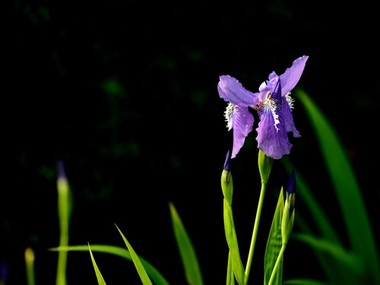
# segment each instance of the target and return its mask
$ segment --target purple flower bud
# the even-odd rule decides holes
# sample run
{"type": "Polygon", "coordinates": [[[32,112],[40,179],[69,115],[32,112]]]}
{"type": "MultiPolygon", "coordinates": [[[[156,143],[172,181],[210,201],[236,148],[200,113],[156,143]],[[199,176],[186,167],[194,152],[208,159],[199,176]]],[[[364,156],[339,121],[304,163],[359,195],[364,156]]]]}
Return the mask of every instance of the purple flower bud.
{"type": "Polygon", "coordinates": [[[286,189],[287,194],[295,194],[296,188],[296,177],[294,169],[290,174],[288,182],[286,189]]]}
{"type": "Polygon", "coordinates": [[[225,160],[223,169],[229,172],[231,169],[231,155],[230,151],[227,151],[226,157],[225,160]]]}
{"type": "Polygon", "coordinates": [[[64,170],[64,165],[63,161],[59,160],[57,163],[57,169],[58,179],[66,179],[65,168],[64,170]]]}

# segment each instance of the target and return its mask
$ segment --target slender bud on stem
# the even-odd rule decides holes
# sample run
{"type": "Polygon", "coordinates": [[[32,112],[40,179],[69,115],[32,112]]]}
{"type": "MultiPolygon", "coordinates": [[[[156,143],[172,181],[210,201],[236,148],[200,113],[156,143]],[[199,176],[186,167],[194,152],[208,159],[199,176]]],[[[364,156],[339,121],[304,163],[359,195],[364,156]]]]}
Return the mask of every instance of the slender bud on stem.
{"type": "Polygon", "coordinates": [[[231,170],[231,156],[229,151],[228,150],[226,157],[226,158],[221,176],[221,187],[223,192],[224,198],[228,205],[232,205],[233,189],[233,182],[231,170]]]}
{"type": "Polygon", "coordinates": [[[267,184],[269,179],[272,168],[273,163],[273,159],[265,155],[265,153],[261,150],[259,150],[258,157],[258,166],[262,183],[265,184],[267,184]]]}

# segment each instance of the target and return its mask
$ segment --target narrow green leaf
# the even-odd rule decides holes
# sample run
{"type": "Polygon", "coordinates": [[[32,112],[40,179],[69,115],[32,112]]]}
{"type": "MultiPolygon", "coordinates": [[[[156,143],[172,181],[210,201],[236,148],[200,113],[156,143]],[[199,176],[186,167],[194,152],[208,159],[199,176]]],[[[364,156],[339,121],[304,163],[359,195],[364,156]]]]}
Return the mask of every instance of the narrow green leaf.
{"type": "Polygon", "coordinates": [[[288,280],[284,281],[284,285],[327,285],[331,283],[325,282],[323,282],[318,280],[308,279],[290,279],[292,280],[288,280]]]}
{"type": "Polygon", "coordinates": [[[345,267],[345,270],[353,271],[359,274],[361,270],[363,270],[361,262],[359,258],[352,253],[343,248],[341,244],[337,244],[328,240],[319,238],[309,234],[302,234],[298,233],[293,235],[294,238],[308,244],[318,250],[326,252],[330,258],[336,259],[341,265],[345,267]]]}
{"type": "Polygon", "coordinates": [[[150,279],[140,259],[126,238],[119,228],[115,225],[123,239],[126,245],[131,256],[133,262],[141,280],[143,285],[151,285],[153,284],[150,279]]]}
{"type": "Polygon", "coordinates": [[[229,251],[228,256],[227,272],[226,279],[226,285],[234,285],[235,283],[234,275],[232,265],[231,253],[229,251]]]}
{"type": "Polygon", "coordinates": [[[106,285],[106,283],[96,263],[95,259],[91,250],[90,244],[88,244],[88,248],[90,255],[91,259],[94,269],[97,279],[99,285],[106,285]]]}
{"type": "Polygon", "coordinates": [[[238,243],[236,232],[234,224],[233,215],[231,207],[224,199],[224,212],[223,210],[224,218],[224,223],[226,240],[229,248],[229,252],[231,259],[233,271],[237,282],[239,285],[243,285],[245,281],[244,279],[245,277],[244,267],[241,260],[238,243]]]}
{"type": "MultiPolygon", "coordinates": [[[[282,245],[281,228],[282,218],[284,206],[284,197],[282,189],[281,189],[277,204],[273,218],[267,242],[266,247],[264,258],[264,285],[267,285],[269,281],[273,271],[276,261],[281,249],[282,245]]],[[[282,279],[283,257],[275,274],[273,285],[282,285],[282,279]]]]}
{"type": "Polygon", "coordinates": [[[313,126],[332,182],[334,187],[345,224],[351,245],[354,252],[361,257],[367,271],[372,275],[373,281],[380,285],[380,263],[378,257],[378,252],[370,222],[354,171],[338,137],[333,127],[309,96],[303,90],[297,89],[296,95],[304,105],[310,120],[313,126]]]}
{"type": "Polygon", "coordinates": [[[315,223],[318,228],[319,232],[325,237],[337,242],[341,242],[341,241],[336,231],[331,223],[329,218],[327,217],[320,204],[312,193],[313,193],[309,185],[307,184],[302,175],[290,161],[286,156],[281,161],[288,172],[290,173],[293,169],[297,171],[297,195],[303,202],[307,204],[307,208],[310,212],[314,219],[315,223]]]}
{"type": "MultiPolygon", "coordinates": [[[[97,244],[91,246],[92,251],[95,252],[105,253],[121,257],[126,259],[132,261],[131,255],[127,249],[116,246],[106,245],[101,245],[97,244]]],[[[155,283],[153,284],[162,285],[169,285],[169,283],[160,272],[147,261],[140,257],[139,257],[141,262],[149,275],[155,283]]],[[[49,249],[52,251],[73,251],[88,252],[88,245],[73,245],[75,246],[59,247],[49,249]]]]}
{"type": "Polygon", "coordinates": [[[203,281],[197,257],[191,241],[177,211],[174,206],[173,203],[169,203],[170,210],[172,223],[173,228],[175,237],[184,268],[186,278],[187,282],[191,285],[203,285],[203,281]]]}
{"type": "MultiPolygon", "coordinates": [[[[297,170],[297,195],[303,203],[307,204],[307,208],[310,212],[318,231],[318,236],[321,236],[333,242],[343,244],[336,231],[317,200],[314,196],[310,187],[306,182],[300,172],[292,164],[286,157],[281,160],[283,164],[289,173],[293,170],[297,170]]],[[[338,263],[336,259],[333,259],[328,255],[313,247],[310,249],[312,249],[326,275],[328,280],[333,284],[345,284],[349,283],[349,280],[353,280],[353,276],[343,267],[338,263]]],[[[302,217],[299,213],[296,222],[300,227],[300,228],[307,233],[312,234],[312,231],[308,224],[303,221],[302,217]]]]}

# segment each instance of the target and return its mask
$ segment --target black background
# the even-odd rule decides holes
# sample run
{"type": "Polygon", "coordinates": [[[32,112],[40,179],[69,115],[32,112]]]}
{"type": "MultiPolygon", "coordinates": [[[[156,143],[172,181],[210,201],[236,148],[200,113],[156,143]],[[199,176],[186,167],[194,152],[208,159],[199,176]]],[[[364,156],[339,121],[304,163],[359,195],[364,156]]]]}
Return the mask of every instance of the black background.
{"type": "MultiPolygon", "coordinates": [[[[379,232],[374,218],[380,213],[376,207],[379,196],[377,181],[378,142],[379,70],[378,17],[374,6],[364,2],[284,1],[237,1],[212,3],[207,1],[156,2],[136,1],[20,1],[12,2],[6,13],[9,18],[4,36],[3,97],[3,140],[6,145],[3,149],[3,181],[1,193],[1,237],[0,258],[9,264],[9,284],[25,284],[23,256],[26,247],[30,246],[36,250],[36,278],[39,285],[55,283],[56,254],[46,250],[58,244],[58,230],[56,182],[56,162],[62,159],[73,191],[74,203],[70,240],[71,244],[100,243],[125,246],[113,223],[118,225],[137,252],[158,268],[172,284],[186,284],[171,228],[168,202],[172,201],[180,214],[197,251],[205,284],[225,284],[227,250],[223,228],[220,176],[226,152],[231,145],[231,133],[227,132],[223,116],[225,104],[219,97],[216,88],[219,75],[229,74],[239,79],[248,90],[255,91],[273,70],[280,74],[299,56],[307,54],[309,59],[299,84],[321,108],[335,127],[349,156],[360,183],[377,236],[379,232]]],[[[235,216],[243,261],[248,249],[259,190],[254,131],[233,163],[235,216]]],[[[321,202],[339,230],[341,223],[329,180],[307,117],[296,100],[295,123],[303,138],[295,140],[290,158],[309,180],[321,202]]],[[[310,250],[300,243],[290,243],[286,256],[284,278],[300,277],[324,278],[310,250]]],[[[287,181],[280,164],[275,163],[273,189],[267,196],[256,258],[253,265],[251,281],[261,282],[262,261],[260,257],[277,197],[277,189],[287,181]]],[[[98,264],[108,284],[139,284],[138,277],[131,263],[117,257],[95,254],[98,264]]],[[[88,253],[69,253],[69,284],[97,284],[88,253]]],[[[299,200],[296,214],[307,216],[307,211],[299,200]]]]}

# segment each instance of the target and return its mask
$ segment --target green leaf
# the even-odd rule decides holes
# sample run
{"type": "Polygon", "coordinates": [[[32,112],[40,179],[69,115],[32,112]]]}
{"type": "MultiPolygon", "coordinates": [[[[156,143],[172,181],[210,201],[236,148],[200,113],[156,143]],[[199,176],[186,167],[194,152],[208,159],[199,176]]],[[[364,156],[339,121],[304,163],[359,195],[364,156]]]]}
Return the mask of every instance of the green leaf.
{"type": "MultiPolygon", "coordinates": [[[[300,173],[287,158],[282,159],[283,164],[289,173],[293,170],[297,170],[297,197],[308,206],[306,207],[310,212],[318,231],[318,236],[322,235],[326,239],[339,244],[343,244],[329,219],[324,212],[317,199],[313,196],[311,188],[306,182],[300,173]]],[[[336,259],[332,259],[331,256],[314,247],[311,247],[319,261],[319,263],[325,273],[327,278],[331,284],[347,284],[355,277],[343,267],[336,259]]],[[[296,220],[295,220],[302,230],[311,235],[312,231],[308,224],[304,222],[302,217],[299,213],[296,220]]]]}
{"type": "MultiPolygon", "coordinates": [[[[121,257],[126,259],[132,261],[131,255],[127,249],[116,246],[97,244],[91,246],[92,252],[96,252],[105,253],[121,257]]],[[[169,283],[159,271],[147,261],[140,257],[140,260],[149,275],[154,282],[154,284],[161,285],[169,285],[169,283]]],[[[88,252],[88,245],[72,245],[74,246],[59,247],[49,249],[52,251],[71,251],[88,252]]]]}
{"type": "Polygon", "coordinates": [[[341,265],[346,267],[345,270],[353,271],[359,274],[362,269],[361,267],[362,265],[360,260],[354,254],[349,252],[344,248],[343,248],[341,244],[337,244],[328,240],[314,237],[313,235],[307,234],[302,234],[298,233],[293,235],[294,238],[308,244],[318,250],[326,252],[330,258],[336,259],[341,265]]]}
{"type": "MultiPolygon", "coordinates": [[[[267,285],[269,281],[273,271],[275,264],[280,252],[282,245],[281,228],[283,211],[284,207],[284,197],[282,189],[280,193],[275,211],[270,230],[267,242],[266,247],[264,258],[264,284],[267,285]]],[[[272,284],[277,285],[282,285],[282,276],[283,258],[281,258],[280,264],[275,274],[274,280],[272,284]]]]}
{"type": "Polygon", "coordinates": [[[237,237],[234,224],[232,209],[224,198],[224,212],[223,210],[224,218],[224,223],[226,240],[229,248],[229,253],[231,260],[233,270],[236,280],[239,285],[243,285],[245,281],[245,276],[244,267],[241,260],[238,243],[237,237]]]}
{"type": "Polygon", "coordinates": [[[327,285],[330,283],[319,281],[320,280],[306,279],[290,279],[292,280],[287,280],[282,284],[287,285],[327,285]]]}
{"type": "Polygon", "coordinates": [[[173,228],[175,237],[184,268],[186,279],[189,285],[203,285],[203,281],[199,265],[196,254],[191,241],[181,220],[179,216],[177,211],[174,206],[173,203],[169,203],[170,210],[172,223],[173,228]]]}
{"type": "Polygon", "coordinates": [[[229,252],[228,255],[227,273],[226,278],[226,285],[234,285],[235,283],[234,273],[233,270],[232,265],[231,252],[229,252]]]}
{"type": "Polygon", "coordinates": [[[349,241],[355,254],[359,256],[365,264],[364,268],[370,273],[371,277],[376,284],[380,284],[380,263],[378,257],[378,252],[370,222],[355,174],[345,151],[333,127],[309,96],[303,90],[299,89],[295,93],[304,106],[314,129],[333,185],[346,227],[349,241]]]}
{"type": "MultiPolygon", "coordinates": [[[[336,231],[320,205],[320,204],[312,193],[313,193],[310,187],[306,182],[300,172],[290,161],[286,156],[281,161],[288,172],[290,173],[293,169],[297,171],[297,195],[306,205],[307,203],[307,208],[313,216],[315,223],[318,228],[319,232],[324,236],[332,240],[337,242],[341,242],[341,241],[336,231]]],[[[303,229],[306,230],[306,228],[303,229]]]]}
{"type": "Polygon", "coordinates": [[[143,285],[151,285],[153,284],[150,279],[140,259],[128,241],[124,235],[119,228],[115,225],[123,239],[125,243],[131,256],[133,262],[135,266],[143,285]]]}
{"type": "Polygon", "coordinates": [[[97,279],[99,285],[106,285],[106,283],[97,265],[89,244],[88,243],[88,248],[90,255],[91,259],[95,272],[97,279]]]}

